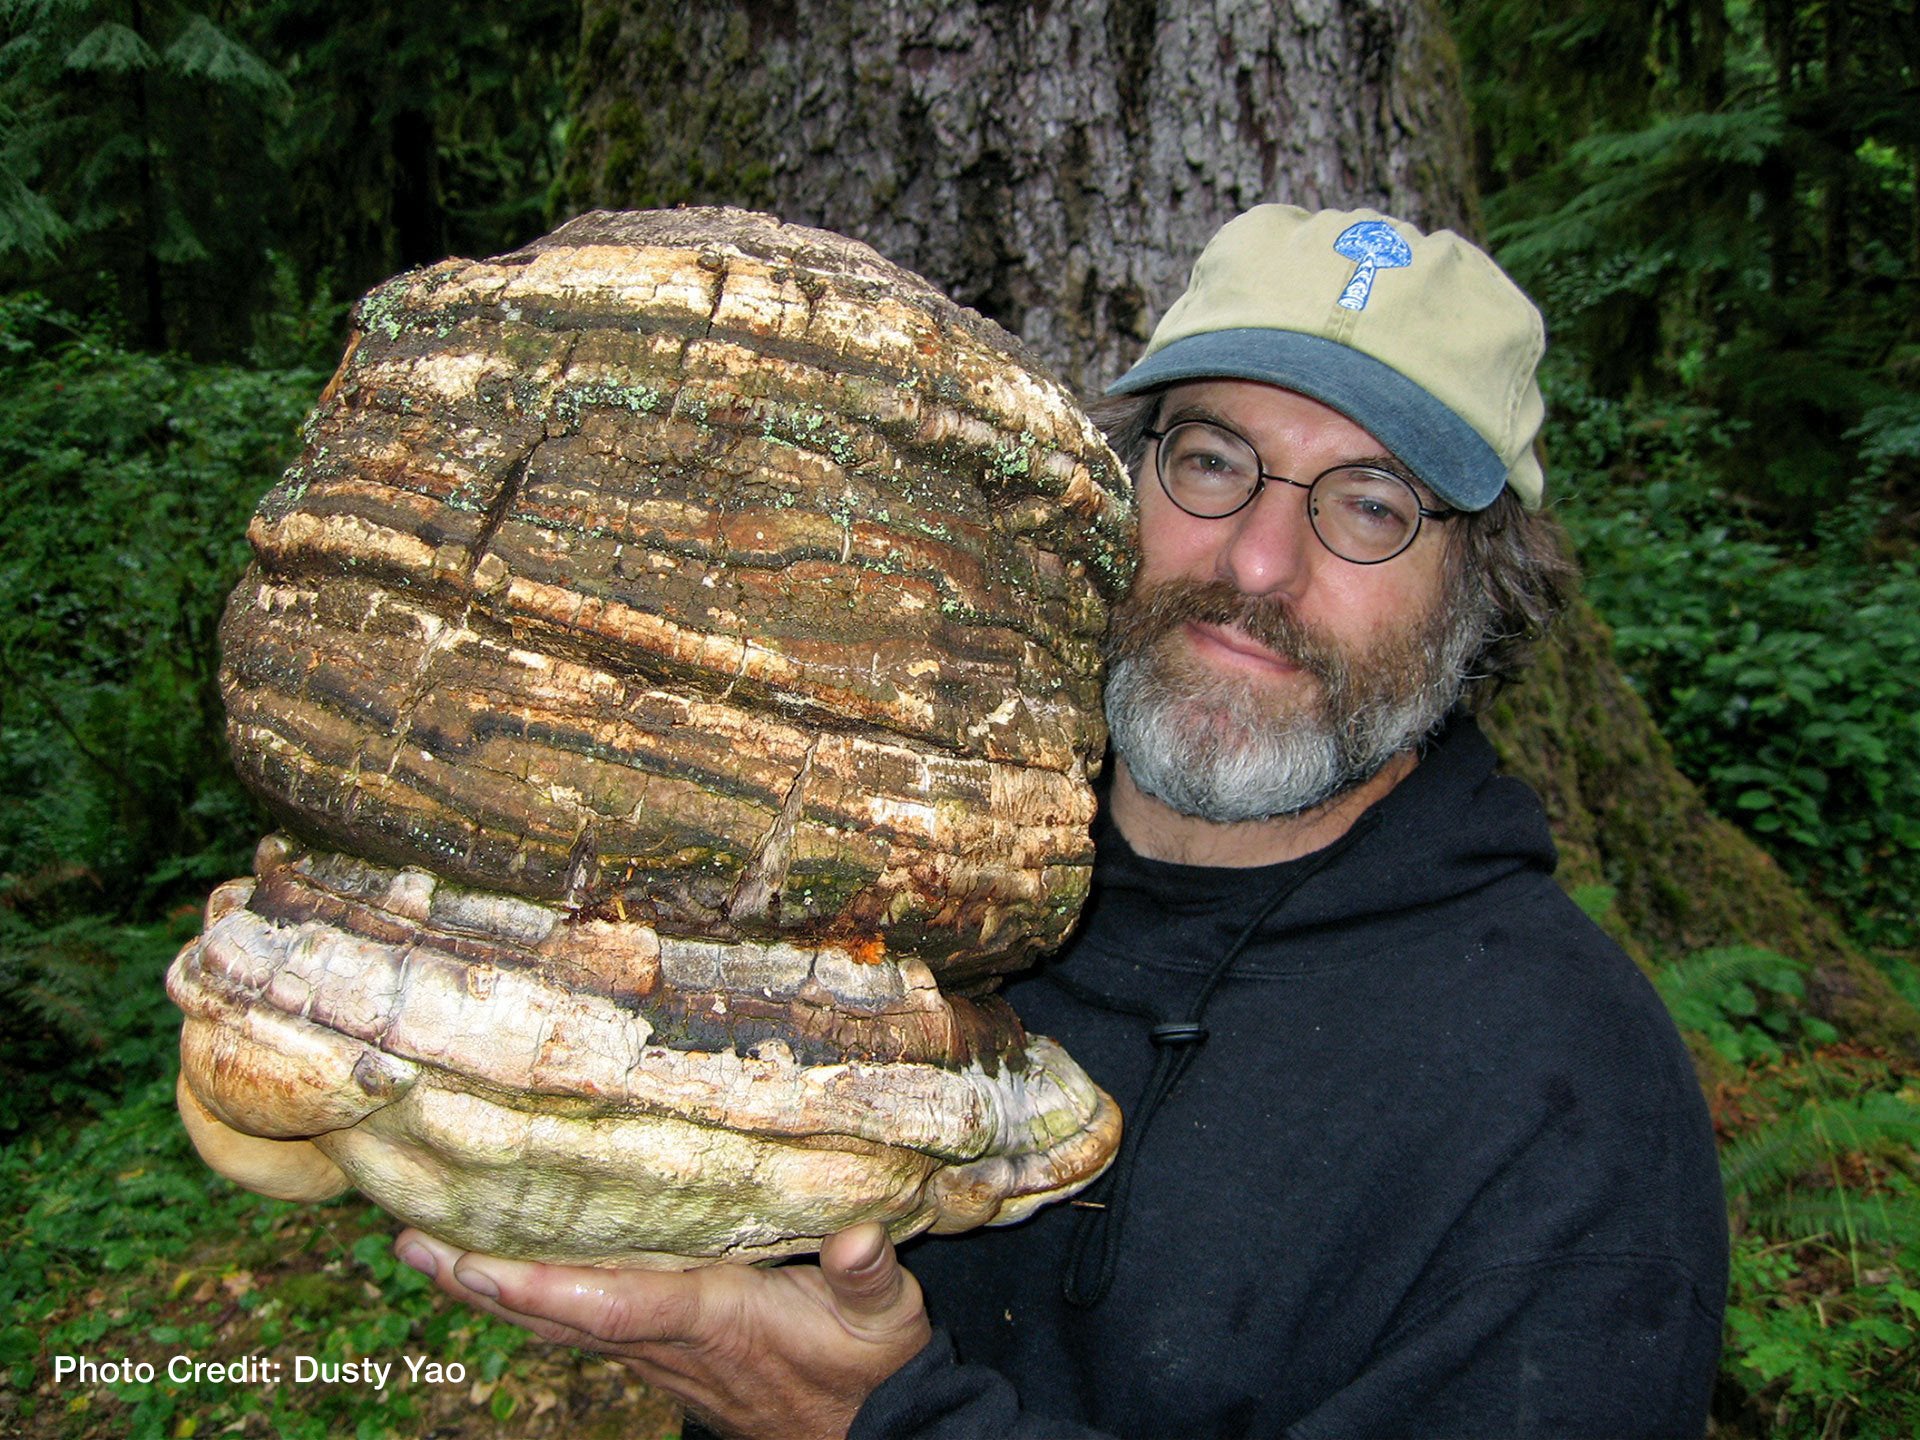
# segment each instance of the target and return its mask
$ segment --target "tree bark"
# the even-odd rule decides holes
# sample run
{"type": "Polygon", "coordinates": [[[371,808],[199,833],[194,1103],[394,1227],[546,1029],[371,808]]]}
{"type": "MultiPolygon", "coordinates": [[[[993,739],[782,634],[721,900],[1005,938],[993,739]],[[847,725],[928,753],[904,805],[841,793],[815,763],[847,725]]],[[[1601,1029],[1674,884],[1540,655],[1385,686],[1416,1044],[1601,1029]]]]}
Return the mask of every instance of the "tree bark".
{"type": "Polygon", "coordinates": [[[1435,16],[1417,0],[1279,7],[1239,0],[1209,6],[1129,0],[1071,6],[975,0],[946,4],[845,0],[688,6],[652,0],[587,0],[581,105],[565,187],[573,205],[647,206],[687,202],[756,204],[858,237],[1019,334],[1072,385],[1102,385],[1124,370],[1204,242],[1223,221],[1260,200],[1378,205],[1428,226],[1471,224],[1469,155],[1449,44],[1435,16]]]}
{"type": "Polygon", "coordinates": [[[1848,103],[1854,82],[1852,76],[1853,33],[1847,0],[1827,0],[1824,17],[1826,118],[1824,126],[1828,168],[1823,181],[1824,280],[1829,294],[1847,289],[1846,279],[1853,269],[1851,183],[1857,141],[1848,103]]]}
{"type": "MultiPolygon", "coordinates": [[[[1477,231],[1469,126],[1452,44],[1432,0],[1212,0],[1112,0],[1070,6],[1038,0],[759,0],[692,7],[658,0],[585,0],[579,105],[563,185],[572,209],[715,203],[748,204],[858,237],[1019,334],[1070,384],[1095,391],[1126,368],[1217,225],[1259,201],[1376,206],[1426,227],[1477,231]]],[[[1556,822],[1569,887],[1611,887],[1607,925],[1646,961],[1737,940],[1769,945],[1815,964],[1815,1005],[1852,1035],[1920,1054],[1920,1018],[1755,845],[1707,811],[1613,661],[1605,627],[1584,607],[1570,616],[1533,677],[1499,704],[1488,725],[1508,765],[1540,789],[1556,822]]]]}

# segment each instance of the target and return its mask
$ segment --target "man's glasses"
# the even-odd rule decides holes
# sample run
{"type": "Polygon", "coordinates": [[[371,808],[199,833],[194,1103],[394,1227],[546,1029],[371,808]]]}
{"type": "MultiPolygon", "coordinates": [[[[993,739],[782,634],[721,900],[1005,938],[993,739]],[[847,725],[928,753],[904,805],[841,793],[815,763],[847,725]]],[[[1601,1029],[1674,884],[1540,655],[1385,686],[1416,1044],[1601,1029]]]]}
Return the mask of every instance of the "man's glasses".
{"type": "Polygon", "coordinates": [[[1424,519],[1443,521],[1460,512],[1425,508],[1411,484],[1401,475],[1362,463],[1334,466],[1307,483],[1267,472],[1251,442],[1233,431],[1213,422],[1187,421],[1163,431],[1145,431],[1146,438],[1157,441],[1156,466],[1162,488],[1177,507],[1198,518],[1224,518],[1248,506],[1269,480],[1306,490],[1309,519],[1317,538],[1333,554],[1355,564],[1379,564],[1396,557],[1414,543],[1424,519]]]}

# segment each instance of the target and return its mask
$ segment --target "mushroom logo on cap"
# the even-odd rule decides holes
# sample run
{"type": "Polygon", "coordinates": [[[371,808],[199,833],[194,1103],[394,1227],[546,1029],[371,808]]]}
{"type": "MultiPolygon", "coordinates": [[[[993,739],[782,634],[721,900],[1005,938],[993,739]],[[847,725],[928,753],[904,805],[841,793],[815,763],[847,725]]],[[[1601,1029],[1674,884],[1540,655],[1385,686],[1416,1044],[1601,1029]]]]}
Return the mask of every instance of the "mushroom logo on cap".
{"type": "Polygon", "coordinates": [[[1402,268],[1411,265],[1413,258],[1411,247],[1385,221],[1371,220],[1356,223],[1341,233],[1332,246],[1339,255],[1357,262],[1355,273],[1346,285],[1337,302],[1340,307],[1355,311],[1363,310],[1367,304],[1377,271],[1381,268],[1402,268]]]}

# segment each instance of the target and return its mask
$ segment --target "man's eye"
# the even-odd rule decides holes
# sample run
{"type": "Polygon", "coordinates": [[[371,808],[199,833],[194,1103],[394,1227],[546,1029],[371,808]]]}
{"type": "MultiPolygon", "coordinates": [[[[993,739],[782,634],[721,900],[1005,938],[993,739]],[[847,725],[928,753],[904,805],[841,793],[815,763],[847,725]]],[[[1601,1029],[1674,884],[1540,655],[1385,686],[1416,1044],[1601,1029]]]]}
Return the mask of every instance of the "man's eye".
{"type": "Polygon", "coordinates": [[[1348,503],[1356,516],[1369,522],[1383,524],[1403,524],[1403,518],[1390,505],[1375,497],[1355,496],[1348,503]]]}
{"type": "Polygon", "coordinates": [[[1358,529],[1386,530],[1411,528],[1417,521],[1418,500],[1411,488],[1396,476],[1365,468],[1331,470],[1317,482],[1314,490],[1316,509],[1328,518],[1358,529]]]}
{"type": "Polygon", "coordinates": [[[1253,462],[1230,446],[1213,442],[1209,436],[1182,437],[1181,442],[1170,449],[1170,470],[1181,481],[1246,483],[1251,478],[1253,462]]]}
{"type": "Polygon", "coordinates": [[[1182,458],[1182,463],[1191,472],[1204,475],[1232,475],[1236,473],[1236,467],[1228,457],[1216,453],[1202,452],[1194,452],[1182,458]]]}

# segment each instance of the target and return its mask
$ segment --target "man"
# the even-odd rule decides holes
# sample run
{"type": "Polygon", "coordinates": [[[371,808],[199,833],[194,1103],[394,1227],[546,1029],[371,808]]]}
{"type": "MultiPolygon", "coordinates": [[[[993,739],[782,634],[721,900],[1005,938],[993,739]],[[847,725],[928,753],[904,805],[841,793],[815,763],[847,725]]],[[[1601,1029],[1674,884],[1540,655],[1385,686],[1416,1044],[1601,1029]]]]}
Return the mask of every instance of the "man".
{"type": "Polygon", "coordinates": [[[454,1294],[554,1337],[622,1356],[722,1432],[774,1436],[1633,1436],[1701,1433],[1718,1350],[1727,1243],[1710,1127],[1685,1051],[1644,978],[1555,887],[1545,815],[1526,787],[1494,774],[1492,753],[1462,706],[1501,684],[1561,601],[1566,573],[1538,511],[1539,315],[1481,251],[1382,217],[1261,206],[1222,228],[1135,368],[1119,382],[1108,431],[1136,474],[1141,520],[1140,572],[1112,622],[1107,703],[1115,754],[1088,915],[1064,954],[1010,992],[1029,1028],[1056,1036],[1126,1107],[1128,1131],[1114,1168],[1088,1195],[1008,1229],[914,1243],[904,1270],[876,1225],[831,1238],[818,1265],[658,1276],[560,1270],[468,1256],[408,1231],[399,1252],[454,1294]]]}

